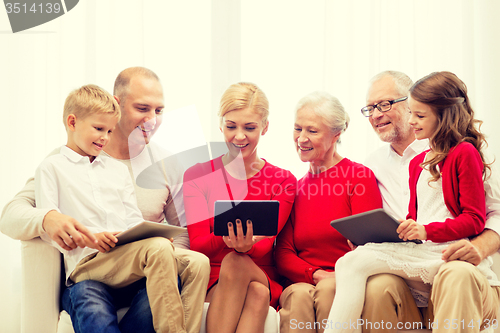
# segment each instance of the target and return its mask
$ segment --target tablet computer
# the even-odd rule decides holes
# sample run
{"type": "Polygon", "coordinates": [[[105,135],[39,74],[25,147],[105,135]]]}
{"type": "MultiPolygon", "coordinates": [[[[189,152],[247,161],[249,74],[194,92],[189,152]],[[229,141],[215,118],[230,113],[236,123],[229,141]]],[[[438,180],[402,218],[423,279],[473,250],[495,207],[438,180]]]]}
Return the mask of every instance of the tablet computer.
{"type": "Polygon", "coordinates": [[[228,222],[233,222],[235,236],[237,234],[236,219],[240,219],[242,223],[243,233],[246,234],[246,221],[251,219],[253,227],[253,234],[256,236],[273,236],[277,235],[278,229],[279,205],[279,201],[275,200],[219,200],[215,202],[214,213],[214,234],[218,236],[228,236],[228,222]]]}
{"type": "MultiPolygon", "coordinates": [[[[400,239],[396,230],[400,223],[382,209],[375,209],[377,210],[368,211],[332,221],[330,224],[346,238],[350,240],[355,245],[363,245],[370,242],[372,243],[395,242],[405,242],[404,240],[400,239]]],[[[413,240],[407,242],[413,242],[419,244],[423,242],[419,240],[413,240]]]]}
{"type": "Polygon", "coordinates": [[[116,245],[122,245],[131,242],[143,239],[152,237],[156,237],[173,238],[182,233],[187,231],[186,228],[160,223],[144,221],[127,230],[122,232],[115,236],[119,239],[116,245]]]}

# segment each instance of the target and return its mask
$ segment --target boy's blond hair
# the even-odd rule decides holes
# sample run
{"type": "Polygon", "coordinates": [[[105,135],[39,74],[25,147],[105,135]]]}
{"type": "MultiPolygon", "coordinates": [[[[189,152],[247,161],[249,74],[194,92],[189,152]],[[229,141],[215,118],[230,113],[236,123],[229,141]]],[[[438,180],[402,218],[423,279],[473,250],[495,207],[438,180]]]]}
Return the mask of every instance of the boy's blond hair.
{"type": "Polygon", "coordinates": [[[83,119],[93,114],[105,114],[114,115],[119,120],[121,115],[119,105],[113,96],[105,90],[96,85],[90,84],[81,87],[72,91],[65,100],[63,116],[63,121],[66,127],[67,125],[66,120],[69,115],[73,114],[78,118],[83,119]]]}

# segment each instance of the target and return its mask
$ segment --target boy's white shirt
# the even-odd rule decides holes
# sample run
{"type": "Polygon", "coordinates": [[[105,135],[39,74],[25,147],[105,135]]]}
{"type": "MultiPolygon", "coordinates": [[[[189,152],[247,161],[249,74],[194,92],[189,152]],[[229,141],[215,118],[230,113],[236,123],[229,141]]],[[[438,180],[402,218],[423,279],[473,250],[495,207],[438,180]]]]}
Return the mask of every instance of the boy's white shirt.
{"type": "MultiPolygon", "coordinates": [[[[101,154],[91,163],[88,157],[82,156],[67,147],[62,146],[59,154],[48,156],[37,169],[35,176],[35,194],[37,207],[42,208],[53,209],[72,217],[84,225],[93,233],[108,231],[123,231],[143,221],[143,217],[138,207],[133,185],[127,167],[121,163],[101,154]]],[[[69,283],[68,278],[80,260],[98,250],[88,248],[79,248],[69,251],[64,250],[45,233],[40,237],[59,249],[64,254],[67,283],[69,283]]]]}
{"type": "MultiPolygon", "coordinates": [[[[0,231],[5,234],[14,239],[21,240],[29,240],[44,235],[43,221],[47,213],[53,209],[35,207],[35,186],[34,177],[30,177],[27,181],[25,185],[21,191],[5,205],[0,218],[0,231]]],[[[161,196],[166,200],[170,191],[174,203],[176,212],[178,216],[178,223],[170,223],[173,221],[167,221],[169,224],[185,226],[185,212],[183,203],[182,186],[183,171],[182,167],[178,161],[169,160],[168,165],[165,165],[168,179],[166,194],[161,191],[160,195],[155,191],[143,191],[137,185],[134,185],[139,206],[145,220],[161,222],[161,219],[155,218],[160,214],[156,211],[157,199],[153,203],[151,199],[161,196]],[[173,186],[169,184],[178,184],[173,186]],[[142,193],[136,192],[141,190],[142,193]],[[143,204],[147,201],[147,205],[143,204]]],[[[174,238],[174,245],[178,248],[189,249],[189,239],[186,232],[174,238]]],[[[129,168],[129,176],[134,183],[134,177],[131,164],[135,162],[131,159],[122,160],[111,157],[110,158],[125,165],[129,168]]],[[[53,150],[48,156],[54,155],[59,153],[60,147],[53,150]]],[[[145,155],[145,151],[138,155],[145,155]]],[[[153,146],[153,153],[156,148],[153,146]]],[[[102,155],[106,155],[104,151],[102,155]]]]}
{"type": "MultiPolygon", "coordinates": [[[[386,211],[397,219],[406,219],[410,197],[409,188],[409,163],[415,156],[428,149],[429,149],[428,140],[415,140],[407,147],[401,156],[394,151],[389,144],[384,145],[369,155],[364,164],[373,171],[377,179],[383,200],[383,207],[386,211]]],[[[487,218],[485,228],[493,230],[500,235],[500,182],[497,171],[492,165],[492,171],[489,177],[484,183],[487,218]]],[[[487,162],[491,160],[487,155],[487,149],[485,152],[487,162]]]]}

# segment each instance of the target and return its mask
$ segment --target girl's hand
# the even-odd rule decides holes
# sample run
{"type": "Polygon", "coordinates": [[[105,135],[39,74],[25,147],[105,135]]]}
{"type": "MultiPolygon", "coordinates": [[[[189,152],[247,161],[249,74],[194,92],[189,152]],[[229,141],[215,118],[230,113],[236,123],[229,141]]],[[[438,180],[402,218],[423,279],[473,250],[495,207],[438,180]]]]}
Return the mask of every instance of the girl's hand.
{"type": "Polygon", "coordinates": [[[247,219],[247,231],[245,236],[243,233],[242,222],[238,218],[236,221],[237,235],[234,234],[233,224],[230,221],[228,224],[228,236],[223,236],[223,240],[228,247],[233,249],[238,252],[243,253],[250,251],[250,250],[254,244],[261,240],[270,237],[264,236],[253,236],[253,226],[251,221],[247,219]]]}
{"type": "Polygon", "coordinates": [[[99,233],[94,234],[94,235],[98,241],[92,248],[96,249],[103,253],[107,252],[114,248],[118,240],[115,236],[116,235],[120,233],[121,232],[110,232],[107,231],[99,233]]]}
{"type": "Polygon", "coordinates": [[[402,221],[397,229],[398,234],[400,239],[407,240],[412,240],[416,239],[425,240],[427,239],[427,234],[424,226],[417,223],[411,219],[410,220],[402,221]]]}

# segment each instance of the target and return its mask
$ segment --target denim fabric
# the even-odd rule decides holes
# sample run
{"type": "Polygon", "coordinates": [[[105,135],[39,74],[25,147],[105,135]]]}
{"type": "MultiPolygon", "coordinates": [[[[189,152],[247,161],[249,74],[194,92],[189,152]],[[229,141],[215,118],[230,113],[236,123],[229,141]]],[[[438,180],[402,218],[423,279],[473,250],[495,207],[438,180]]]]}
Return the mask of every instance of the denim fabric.
{"type": "MultiPolygon", "coordinates": [[[[134,333],[138,332],[151,333],[155,333],[152,322],[152,317],[146,290],[144,278],[126,287],[119,289],[113,289],[100,282],[89,280],[82,281],[69,287],[64,290],[62,298],[62,308],[67,311],[71,318],[75,333],[114,333],[118,332],[125,333],[134,333]],[[131,306],[118,325],[116,310],[126,306],[131,306]]],[[[181,289],[181,282],[179,277],[179,293],[181,289]]]]}
{"type": "Polygon", "coordinates": [[[71,318],[75,333],[116,333],[120,332],[125,333],[139,332],[154,333],[151,312],[145,287],[145,278],[131,285],[120,289],[113,289],[100,282],[90,280],[86,280],[75,284],[65,289],[62,298],[62,303],[63,309],[67,311],[71,318]],[[130,308],[118,325],[116,310],[126,306],[130,306],[130,308]]]}

